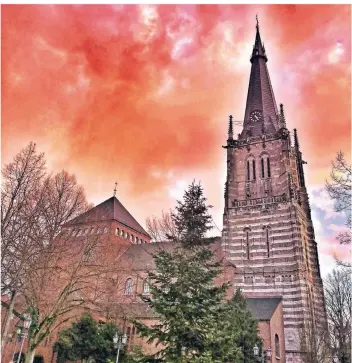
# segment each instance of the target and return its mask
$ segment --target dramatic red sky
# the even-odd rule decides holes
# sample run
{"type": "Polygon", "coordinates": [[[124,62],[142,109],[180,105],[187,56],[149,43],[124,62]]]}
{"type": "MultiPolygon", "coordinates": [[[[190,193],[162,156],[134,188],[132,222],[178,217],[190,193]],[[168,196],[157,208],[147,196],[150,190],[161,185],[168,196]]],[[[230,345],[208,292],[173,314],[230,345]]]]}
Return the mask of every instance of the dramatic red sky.
{"type": "MultiPolygon", "coordinates": [[[[255,35],[255,16],[258,12],[262,37],[269,58],[268,66],[277,102],[284,104],[289,129],[297,128],[304,157],[308,162],[306,168],[309,189],[320,197],[312,197],[313,209],[315,200],[331,206],[321,190],[336,152],[343,149],[350,158],[351,62],[351,10],[349,5],[245,5],[163,5],[159,6],[111,5],[98,6],[71,5],[3,5],[2,14],[2,165],[31,140],[37,143],[39,151],[45,151],[50,170],[57,171],[63,168],[76,175],[79,183],[84,185],[89,201],[98,204],[112,195],[115,179],[119,182],[118,197],[143,225],[147,215],[157,215],[173,206],[192,179],[201,180],[213,209],[214,219],[221,229],[225,172],[225,153],[221,146],[225,143],[228,115],[232,113],[237,121],[243,119],[250,67],[249,59],[255,35]]],[[[326,232],[319,234],[319,225],[326,225],[326,216],[316,215],[314,220],[321,241],[321,254],[329,255],[339,247],[327,243],[334,238],[326,232]]]]}

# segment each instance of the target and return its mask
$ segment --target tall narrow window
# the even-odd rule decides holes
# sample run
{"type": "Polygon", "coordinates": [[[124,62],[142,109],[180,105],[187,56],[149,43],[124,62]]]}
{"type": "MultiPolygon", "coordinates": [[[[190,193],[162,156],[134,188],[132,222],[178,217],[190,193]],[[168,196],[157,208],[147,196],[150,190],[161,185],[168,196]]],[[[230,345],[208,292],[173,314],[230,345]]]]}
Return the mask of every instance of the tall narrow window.
{"type": "Polygon", "coordinates": [[[133,282],[131,278],[130,278],[126,280],[125,287],[125,295],[131,295],[133,291],[133,282]]]}
{"type": "Polygon", "coordinates": [[[149,294],[149,284],[147,280],[144,280],[143,283],[143,294],[149,294]]]}
{"type": "Polygon", "coordinates": [[[267,253],[267,257],[270,257],[270,249],[269,234],[269,230],[270,229],[266,228],[266,237],[267,253]]]}
{"type": "Polygon", "coordinates": [[[267,177],[270,178],[271,177],[270,162],[269,158],[267,158],[267,177]]]}
{"type": "Polygon", "coordinates": [[[256,178],[256,173],[255,164],[255,160],[252,160],[253,175],[253,180],[257,179],[256,178]]]}
{"type": "Polygon", "coordinates": [[[280,359],[280,349],[279,338],[278,334],[275,334],[275,355],[276,359],[280,359]]]}
{"type": "Polygon", "coordinates": [[[250,163],[248,159],[247,161],[247,179],[249,182],[250,178],[250,163]]]}
{"type": "Polygon", "coordinates": [[[246,233],[246,252],[247,258],[249,261],[250,257],[250,253],[249,238],[249,230],[247,230],[246,233]]]}
{"type": "Polygon", "coordinates": [[[265,173],[264,164],[264,160],[265,159],[261,158],[261,177],[264,178],[265,176],[264,171],[265,173]]]}

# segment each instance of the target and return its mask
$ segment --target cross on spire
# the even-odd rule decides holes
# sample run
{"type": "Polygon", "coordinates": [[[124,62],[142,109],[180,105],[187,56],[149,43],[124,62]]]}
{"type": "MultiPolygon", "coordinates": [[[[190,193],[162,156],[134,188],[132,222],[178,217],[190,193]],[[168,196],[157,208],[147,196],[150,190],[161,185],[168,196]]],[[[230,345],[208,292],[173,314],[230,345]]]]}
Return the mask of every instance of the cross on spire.
{"type": "Polygon", "coordinates": [[[113,195],[115,198],[116,194],[117,188],[118,183],[116,182],[115,181],[115,186],[113,195]]]}
{"type": "Polygon", "coordinates": [[[258,31],[259,29],[259,25],[258,14],[256,14],[256,27],[258,31]]]}

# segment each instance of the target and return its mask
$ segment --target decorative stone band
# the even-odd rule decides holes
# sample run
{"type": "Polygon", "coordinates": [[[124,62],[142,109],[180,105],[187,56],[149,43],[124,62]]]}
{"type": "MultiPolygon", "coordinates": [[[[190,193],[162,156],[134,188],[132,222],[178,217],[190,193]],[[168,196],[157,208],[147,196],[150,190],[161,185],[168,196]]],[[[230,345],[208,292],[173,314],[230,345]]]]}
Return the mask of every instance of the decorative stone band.
{"type": "Polygon", "coordinates": [[[243,200],[237,201],[239,200],[234,200],[232,203],[232,208],[238,208],[250,206],[263,205],[276,203],[287,202],[288,200],[286,194],[282,194],[284,195],[267,197],[253,199],[243,200]]]}
{"type": "Polygon", "coordinates": [[[285,128],[281,128],[280,130],[274,133],[270,134],[264,134],[260,136],[249,136],[245,139],[232,140],[228,140],[228,144],[225,146],[222,147],[224,148],[229,148],[227,147],[238,148],[245,147],[251,145],[259,143],[264,143],[280,139],[287,139],[289,135],[289,131],[285,128]]]}

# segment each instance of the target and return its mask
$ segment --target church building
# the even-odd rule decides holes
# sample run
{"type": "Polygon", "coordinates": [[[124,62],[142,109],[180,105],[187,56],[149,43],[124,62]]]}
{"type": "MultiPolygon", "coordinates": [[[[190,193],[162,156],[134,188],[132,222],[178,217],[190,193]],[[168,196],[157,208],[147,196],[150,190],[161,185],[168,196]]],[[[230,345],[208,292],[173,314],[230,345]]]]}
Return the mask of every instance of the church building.
{"type": "MultiPolygon", "coordinates": [[[[242,132],[235,137],[232,115],[229,120],[228,137],[225,147],[227,155],[227,173],[226,177],[222,236],[214,238],[213,248],[218,258],[225,261],[223,281],[232,281],[231,293],[240,287],[247,299],[248,307],[258,321],[259,331],[267,354],[266,361],[273,363],[302,363],[302,347],[300,343],[302,329],[308,324],[325,327],[327,323],[317,249],[303,168],[303,161],[296,129],[291,133],[287,128],[283,105],[277,106],[267,67],[268,58],[262,40],[257,22],[255,41],[250,60],[251,70],[242,132]]],[[[114,320],[128,336],[128,344],[142,344],[147,352],[152,352],[153,348],[142,341],[128,319],[134,317],[152,324],[157,321],[155,316],[139,298],[138,294],[150,294],[146,274],[155,268],[153,257],[158,248],[173,249],[173,244],[168,242],[152,243],[151,237],[115,196],[74,219],[64,227],[64,233],[75,243],[86,236],[98,235],[104,236],[114,251],[119,246],[118,259],[114,260],[116,275],[111,280],[112,299],[101,301],[103,308],[98,314],[114,320]],[[118,280],[120,288],[116,288],[118,280]]],[[[57,332],[55,332],[38,347],[37,354],[44,355],[44,362],[56,361],[52,348],[57,332]]],[[[8,363],[18,346],[16,340],[9,338],[4,359],[8,363]]],[[[106,253],[106,261],[112,257],[112,253],[106,253]]]]}

